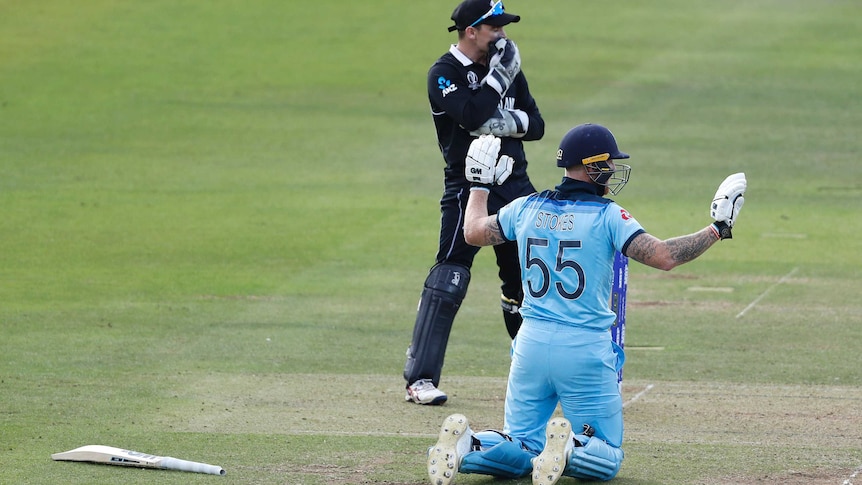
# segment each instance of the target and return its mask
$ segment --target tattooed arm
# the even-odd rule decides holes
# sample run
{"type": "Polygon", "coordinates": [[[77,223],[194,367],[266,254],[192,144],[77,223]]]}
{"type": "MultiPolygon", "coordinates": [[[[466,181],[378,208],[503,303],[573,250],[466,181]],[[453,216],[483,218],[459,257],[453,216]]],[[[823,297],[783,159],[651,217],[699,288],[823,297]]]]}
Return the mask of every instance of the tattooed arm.
{"type": "Polygon", "coordinates": [[[643,264],[659,269],[667,271],[682,264],[693,260],[702,254],[718,240],[714,230],[709,226],[693,234],[671,238],[663,241],[647,233],[643,233],[635,237],[629,245],[626,252],[628,256],[643,264]]]}
{"type": "Polygon", "coordinates": [[[464,229],[464,236],[467,243],[476,246],[484,246],[500,244],[506,241],[497,222],[496,216],[489,216],[487,209],[487,201],[489,193],[487,190],[479,189],[472,189],[470,193],[465,214],[464,229]]]}

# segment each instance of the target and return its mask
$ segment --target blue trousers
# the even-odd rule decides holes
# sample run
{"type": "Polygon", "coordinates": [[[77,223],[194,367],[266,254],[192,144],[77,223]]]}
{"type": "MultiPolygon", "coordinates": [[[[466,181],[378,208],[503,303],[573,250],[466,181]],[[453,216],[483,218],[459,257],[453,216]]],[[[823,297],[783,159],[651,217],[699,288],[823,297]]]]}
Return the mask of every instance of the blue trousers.
{"type": "Polygon", "coordinates": [[[577,435],[584,423],[595,428],[595,436],[616,447],[620,447],[623,439],[622,399],[616,375],[625,360],[622,350],[612,342],[609,331],[588,330],[550,322],[525,319],[512,346],[512,359],[508,381],[505,409],[504,433],[521,442],[526,449],[541,452],[545,444],[545,427],[559,402],[564,416],[571,422],[574,431],[577,435]]]}

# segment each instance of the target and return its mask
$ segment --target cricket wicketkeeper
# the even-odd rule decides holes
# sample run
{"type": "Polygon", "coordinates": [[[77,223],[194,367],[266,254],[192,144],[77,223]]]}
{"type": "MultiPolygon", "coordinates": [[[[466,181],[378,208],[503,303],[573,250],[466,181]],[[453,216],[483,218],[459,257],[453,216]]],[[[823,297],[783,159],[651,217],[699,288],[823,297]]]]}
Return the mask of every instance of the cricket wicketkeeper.
{"type": "MultiPolygon", "coordinates": [[[[492,213],[513,199],[536,191],[527,175],[527,163],[523,142],[543,138],[544,122],[521,69],[521,60],[517,45],[507,38],[504,26],[520,20],[519,16],[505,12],[502,1],[484,0],[465,0],[457,6],[451,17],[455,24],[448,31],[458,31],[458,42],[434,63],[428,72],[427,91],[439,146],[445,162],[443,195],[441,199],[441,226],[436,260],[424,283],[403,375],[406,381],[406,401],[421,404],[443,404],[449,397],[438,388],[451,327],[470,283],[472,262],[479,249],[466,243],[463,236],[463,221],[470,185],[464,174],[464,161],[471,142],[480,134],[493,134],[500,138],[500,155],[513,162],[506,165],[507,171],[489,191],[489,209],[492,213]]],[[[501,281],[501,304],[505,323],[510,336],[514,337],[521,323],[519,308],[522,298],[516,242],[508,242],[494,247],[501,281]]]]}

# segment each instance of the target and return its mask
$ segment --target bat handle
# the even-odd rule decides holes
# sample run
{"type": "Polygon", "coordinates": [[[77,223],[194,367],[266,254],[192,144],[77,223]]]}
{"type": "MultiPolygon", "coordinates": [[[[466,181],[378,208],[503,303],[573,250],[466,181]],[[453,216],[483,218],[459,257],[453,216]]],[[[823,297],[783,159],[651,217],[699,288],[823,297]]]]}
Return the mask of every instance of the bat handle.
{"type": "Polygon", "coordinates": [[[190,472],[220,475],[225,475],[226,471],[222,468],[218,466],[170,457],[165,457],[161,464],[161,468],[175,470],[190,472]]]}

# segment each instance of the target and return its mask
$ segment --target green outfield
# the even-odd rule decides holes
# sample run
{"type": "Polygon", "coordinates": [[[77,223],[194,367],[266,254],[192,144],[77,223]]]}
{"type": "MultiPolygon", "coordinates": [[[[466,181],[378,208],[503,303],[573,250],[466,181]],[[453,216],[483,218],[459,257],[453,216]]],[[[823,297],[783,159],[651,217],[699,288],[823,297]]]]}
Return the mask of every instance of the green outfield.
{"type": "MultiPolygon", "coordinates": [[[[456,37],[446,32],[454,2],[320,0],[316,2],[215,0],[211,2],[92,0],[85,2],[0,0],[0,408],[0,484],[214,483],[249,484],[426,484],[424,456],[446,414],[464,412],[478,429],[501,427],[509,341],[500,317],[497,275],[490,249],[479,252],[470,290],[453,329],[441,386],[451,398],[442,408],[404,404],[401,373],[421,287],[436,250],[443,163],[436,144],[425,91],[425,72],[456,37]],[[89,444],[100,444],[221,465],[227,477],[51,461],[50,454],[89,444]]],[[[526,144],[534,185],[549,188],[561,180],[554,161],[558,141],[572,125],[593,121],[610,127],[631,159],[632,179],[616,200],[661,238],[697,231],[709,223],[708,204],[719,183],[730,173],[745,171],[749,190],[734,235],[694,262],[667,273],[631,265],[625,380],[626,459],[614,484],[862,484],[862,163],[862,4],[855,0],[655,1],[508,0],[506,9],[523,17],[506,31],[519,44],[524,69],[547,125],[545,139],[526,144]]],[[[488,477],[463,475],[459,484],[498,484],[488,477]]]]}

